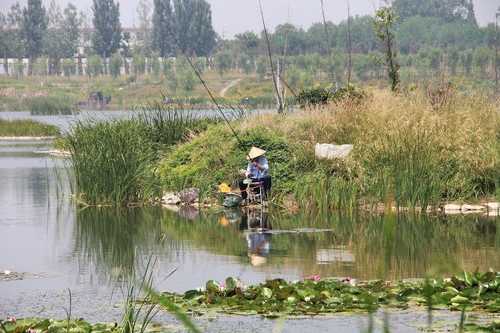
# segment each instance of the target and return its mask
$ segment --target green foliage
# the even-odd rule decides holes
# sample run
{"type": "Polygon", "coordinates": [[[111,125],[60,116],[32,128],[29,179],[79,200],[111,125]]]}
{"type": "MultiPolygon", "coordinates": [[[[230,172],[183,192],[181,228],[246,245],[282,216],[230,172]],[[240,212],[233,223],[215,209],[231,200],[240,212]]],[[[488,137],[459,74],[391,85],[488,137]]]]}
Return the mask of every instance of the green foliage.
{"type": "Polygon", "coordinates": [[[435,306],[443,306],[452,310],[461,310],[465,307],[471,310],[484,310],[494,313],[500,312],[500,273],[488,272],[483,273],[475,272],[456,276],[450,279],[432,279],[427,284],[423,281],[412,282],[387,283],[383,281],[377,281],[354,283],[332,279],[323,280],[319,277],[313,277],[309,280],[290,282],[281,279],[269,280],[262,284],[245,287],[240,282],[230,283],[224,288],[213,282],[208,282],[204,291],[192,290],[181,295],[170,293],[165,294],[168,300],[188,311],[203,313],[210,311],[228,314],[254,315],[258,314],[272,318],[288,315],[316,315],[332,313],[357,311],[372,312],[380,307],[393,308],[408,308],[411,304],[425,305],[424,292],[429,294],[435,306]]]}
{"type": "Polygon", "coordinates": [[[239,170],[246,167],[246,155],[252,146],[257,146],[268,151],[267,155],[272,164],[270,171],[276,185],[274,189],[278,192],[285,191],[291,188],[295,174],[293,167],[293,156],[290,147],[282,137],[263,127],[256,128],[246,132],[240,133],[241,143],[240,146],[226,125],[209,126],[209,129],[187,143],[178,146],[160,162],[158,170],[164,188],[178,190],[192,186],[200,188],[205,195],[216,185],[222,182],[231,182],[239,178],[239,170]]]}
{"type": "Polygon", "coordinates": [[[314,88],[306,89],[302,90],[297,97],[297,101],[302,108],[307,107],[311,107],[324,105],[328,104],[332,97],[332,93],[330,89],[326,88],[316,87],[318,88],[314,88]]]}
{"type": "MultiPolygon", "coordinates": [[[[32,65],[33,60],[41,54],[43,46],[42,41],[47,27],[48,21],[45,8],[43,6],[41,0],[28,0],[27,5],[23,10],[22,23],[21,30],[27,54],[30,59],[30,66],[32,65]]],[[[31,67],[30,67],[29,74],[31,75],[31,67]]]]}
{"type": "Polygon", "coordinates": [[[174,17],[170,0],[154,0],[154,6],[152,22],[153,29],[152,34],[152,45],[154,50],[158,52],[161,57],[166,57],[171,55],[175,49],[174,40],[175,36],[174,31],[175,18],[174,17]]]}
{"type": "Polygon", "coordinates": [[[215,55],[215,61],[217,69],[217,70],[220,76],[223,77],[225,72],[226,72],[231,68],[232,64],[232,57],[230,53],[226,52],[221,52],[215,55]]]}
{"type": "Polygon", "coordinates": [[[144,74],[146,70],[146,61],[145,57],[141,54],[139,53],[135,53],[133,57],[133,67],[134,75],[138,76],[144,74]]]}
{"type": "Polygon", "coordinates": [[[388,69],[388,74],[391,84],[391,89],[395,92],[399,90],[400,80],[399,71],[400,67],[396,60],[397,54],[397,49],[395,45],[395,38],[392,30],[394,23],[395,25],[396,17],[391,7],[383,7],[376,11],[374,24],[377,37],[382,41],[384,49],[386,61],[386,65],[388,69]]]}
{"type": "Polygon", "coordinates": [[[78,199],[86,204],[93,205],[101,204],[106,205],[123,205],[133,202],[143,202],[153,198],[155,194],[154,189],[149,187],[151,175],[151,166],[154,156],[154,151],[148,136],[147,129],[142,123],[131,120],[124,120],[113,122],[81,122],[76,124],[66,138],[69,146],[77,188],[78,199]]]}
{"type": "Polygon", "coordinates": [[[90,205],[111,205],[116,206],[134,203],[144,203],[159,198],[160,190],[157,180],[153,173],[154,166],[163,149],[183,140],[189,132],[204,129],[207,121],[194,118],[185,113],[164,109],[161,103],[154,103],[144,107],[140,116],[130,120],[122,120],[111,122],[100,122],[96,121],[80,122],[76,124],[66,138],[70,153],[77,186],[77,196],[82,203],[90,205]]]}
{"type": "Polygon", "coordinates": [[[69,115],[73,114],[76,110],[75,103],[71,98],[66,97],[50,96],[45,97],[35,97],[25,100],[32,115],[69,115]]]}
{"type": "Polygon", "coordinates": [[[30,330],[34,330],[44,332],[62,333],[75,332],[102,333],[120,333],[122,330],[113,323],[107,324],[91,324],[81,319],[77,320],[57,320],[49,319],[27,318],[18,320],[14,323],[10,322],[3,323],[7,333],[26,332],[30,330]]]}
{"type": "Polygon", "coordinates": [[[93,4],[92,8],[93,14],[93,25],[95,30],[92,36],[92,47],[97,54],[104,58],[108,58],[119,50],[121,39],[121,27],[120,20],[119,3],[112,0],[93,0],[93,4]]]}
{"type": "Polygon", "coordinates": [[[63,73],[65,77],[70,77],[70,76],[75,74],[75,64],[73,60],[71,59],[64,59],[62,62],[62,67],[63,73]]]}
{"type": "Polygon", "coordinates": [[[87,69],[87,74],[90,76],[98,76],[102,74],[103,66],[101,57],[97,56],[98,55],[94,55],[88,58],[87,69]]]}
{"type": "Polygon", "coordinates": [[[116,53],[114,54],[113,54],[110,60],[110,65],[109,63],[110,69],[110,74],[114,77],[112,78],[117,78],[120,74],[121,69],[123,62],[123,61],[120,55],[116,53]]]}
{"type": "Polygon", "coordinates": [[[193,70],[189,68],[182,69],[179,78],[179,80],[181,84],[184,91],[187,92],[192,92],[197,82],[197,79],[193,70]]]}
{"type": "Polygon", "coordinates": [[[366,99],[367,95],[365,91],[352,85],[348,87],[344,87],[333,90],[330,88],[324,88],[320,87],[301,90],[296,100],[302,108],[308,107],[324,106],[330,103],[339,103],[347,101],[356,104],[358,104],[366,99]]]}
{"type": "Polygon", "coordinates": [[[54,126],[40,123],[35,121],[29,120],[0,120],[0,136],[32,136],[36,137],[43,136],[56,136],[60,134],[59,129],[54,126]]]}
{"type": "Polygon", "coordinates": [[[438,17],[450,22],[456,21],[467,22],[470,24],[477,25],[476,21],[473,2],[468,0],[424,0],[416,2],[411,0],[394,0],[393,5],[395,11],[403,20],[414,16],[429,17],[438,17]]]}

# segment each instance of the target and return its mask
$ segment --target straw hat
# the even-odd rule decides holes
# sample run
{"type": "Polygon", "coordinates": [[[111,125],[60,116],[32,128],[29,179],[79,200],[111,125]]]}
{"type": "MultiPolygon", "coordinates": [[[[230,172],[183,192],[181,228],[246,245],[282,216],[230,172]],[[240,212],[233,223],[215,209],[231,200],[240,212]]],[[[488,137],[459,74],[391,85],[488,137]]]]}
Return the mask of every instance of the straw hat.
{"type": "Polygon", "coordinates": [[[252,147],[249,153],[248,154],[247,159],[248,159],[252,160],[262,156],[266,154],[266,151],[262,149],[256,147],[252,147]]]}

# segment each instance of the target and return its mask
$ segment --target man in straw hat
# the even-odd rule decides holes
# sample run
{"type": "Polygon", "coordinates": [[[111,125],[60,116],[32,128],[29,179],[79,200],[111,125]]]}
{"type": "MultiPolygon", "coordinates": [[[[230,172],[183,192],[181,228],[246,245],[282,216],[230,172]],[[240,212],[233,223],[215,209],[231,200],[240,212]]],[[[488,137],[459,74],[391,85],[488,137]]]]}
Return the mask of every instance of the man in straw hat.
{"type": "Polygon", "coordinates": [[[247,169],[245,173],[246,180],[242,180],[239,184],[241,192],[242,197],[244,200],[247,199],[247,190],[250,182],[247,180],[251,180],[252,183],[260,182],[263,184],[264,194],[266,196],[270,189],[272,184],[270,175],[269,174],[269,164],[267,158],[265,157],[266,151],[262,149],[253,146],[247,156],[247,160],[249,161],[247,169]]]}

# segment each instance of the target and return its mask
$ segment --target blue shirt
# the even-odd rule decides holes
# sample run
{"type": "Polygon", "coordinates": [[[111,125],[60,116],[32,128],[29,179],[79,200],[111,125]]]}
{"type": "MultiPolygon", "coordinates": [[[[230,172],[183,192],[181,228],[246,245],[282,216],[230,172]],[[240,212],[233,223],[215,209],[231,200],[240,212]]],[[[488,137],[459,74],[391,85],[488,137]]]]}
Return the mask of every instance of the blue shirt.
{"type": "Polygon", "coordinates": [[[269,164],[267,159],[263,156],[257,158],[256,162],[260,165],[261,169],[257,168],[251,161],[248,165],[247,170],[248,177],[254,179],[260,179],[265,177],[269,175],[269,164]]]}

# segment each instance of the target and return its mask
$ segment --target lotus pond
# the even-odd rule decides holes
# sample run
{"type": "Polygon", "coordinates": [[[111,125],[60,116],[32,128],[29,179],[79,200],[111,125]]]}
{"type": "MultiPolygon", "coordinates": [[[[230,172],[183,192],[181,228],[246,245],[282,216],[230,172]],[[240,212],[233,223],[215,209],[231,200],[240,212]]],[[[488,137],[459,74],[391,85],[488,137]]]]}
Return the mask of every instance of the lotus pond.
{"type": "MultiPolygon", "coordinates": [[[[500,271],[500,220],[479,215],[449,217],[414,215],[330,215],[311,218],[308,214],[286,215],[277,210],[263,211],[247,210],[202,212],[187,207],[175,213],[159,208],[129,209],[79,209],[68,199],[73,183],[63,160],[55,160],[44,154],[51,144],[40,142],[0,142],[0,302],[0,317],[65,319],[68,306],[68,288],[72,293],[72,318],[85,318],[73,323],[98,331],[94,323],[120,322],[128,284],[141,274],[152,256],[156,259],[153,275],[154,286],[192,314],[205,314],[194,319],[204,332],[270,332],[281,324],[285,332],[308,332],[327,331],[360,332],[370,327],[370,311],[374,318],[374,331],[382,332],[386,316],[392,332],[415,332],[428,327],[428,305],[433,307],[433,328],[454,327],[460,322],[461,310],[466,307],[468,328],[494,331],[499,310],[498,295],[491,291],[499,276],[487,271],[500,271]],[[329,314],[325,317],[271,320],[247,314],[293,315],[329,314]],[[230,287],[236,280],[247,286],[242,291],[219,288],[222,283],[230,287]],[[457,281],[439,279],[476,270],[484,275],[459,276],[457,281]],[[209,280],[220,281],[218,288],[185,293],[207,285],[209,280]],[[382,282],[360,283],[371,280],[394,281],[389,284],[382,282]],[[468,320],[478,312],[481,320],[468,320]],[[357,283],[342,283],[343,278],[357,283]],[[417,283],[411,279],[425,278],[417,283]],[[395,281],[410,279],[403,284],[395,281]],[[226,283],[227,276],[235,277],[226,283]]],[[[163,315],[154,320],[174,331],[183,329],[171,316],[163,315]]],[[[28,319],[36,322],[26,326],[47,325],[43,319],[28,319]]],[[[24,331],[9,323],[8,331],[24,331]]]]}

